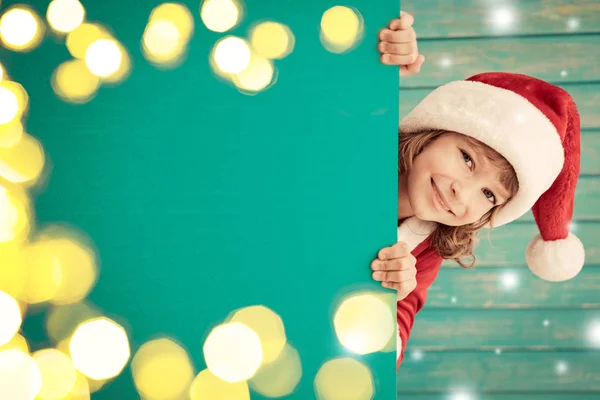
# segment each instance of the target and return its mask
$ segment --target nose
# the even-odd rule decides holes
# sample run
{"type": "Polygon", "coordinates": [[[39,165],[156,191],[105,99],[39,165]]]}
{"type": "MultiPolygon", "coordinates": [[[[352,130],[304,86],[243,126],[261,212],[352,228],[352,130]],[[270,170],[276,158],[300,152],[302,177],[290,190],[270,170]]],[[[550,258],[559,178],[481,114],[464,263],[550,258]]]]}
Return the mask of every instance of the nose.
{"type": "Polygon", "coordinates": [[[461,182],[455,179],[450,186],[452,194],[454,201],[454,211],[457,216],[461,216],[466,213],[466,209],[469,203],[469,200],[472,195],[473,189],[476,186],[469,181],[465,182],[461,182]]]}

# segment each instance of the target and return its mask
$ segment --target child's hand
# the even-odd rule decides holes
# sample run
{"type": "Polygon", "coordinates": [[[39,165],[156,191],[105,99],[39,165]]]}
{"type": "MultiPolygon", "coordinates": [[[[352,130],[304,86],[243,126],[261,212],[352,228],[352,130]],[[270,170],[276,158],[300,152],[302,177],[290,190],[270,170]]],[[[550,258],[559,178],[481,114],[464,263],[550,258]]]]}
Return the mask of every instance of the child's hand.
{"type": "Polygon", "coordinates": [[[418,50],[416,34],[412,27],[414,20],[413,16],[408,13],[401,11],[400,18],[392,20],[387,28],[380,31],[379,36],[380,42],[377,49],[382,53],[381,58],[382,63],[390,65],[400,65],[400,76],[406,76],[418,73],[425,59],[425,56],[419,54],[418,50]]]}
{"type": "Polygon", "coordinates": [[[373,280],[381,281],[383,287],[390,288],[397,290],[397,299],[402,300],[417,287],[416,274],[416,259],[409,251],[405,242],[399,242],[390,247],[386,247],[380,250],[377,258],[372,262],[371,266],[373,270],[373,280]]]}

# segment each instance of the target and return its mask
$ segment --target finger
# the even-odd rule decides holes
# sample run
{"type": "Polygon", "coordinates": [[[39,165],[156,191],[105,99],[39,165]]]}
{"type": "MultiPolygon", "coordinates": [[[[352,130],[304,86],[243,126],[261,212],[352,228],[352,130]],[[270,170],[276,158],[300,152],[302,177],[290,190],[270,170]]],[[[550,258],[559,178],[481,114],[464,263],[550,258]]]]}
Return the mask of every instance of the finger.
{"type": "Polygon", "coordinates": [[[395,30],[404,30],[409,28],[413,25],[414,21],[414,17],[410,14],[406,12],[401,11],[401,14],[399,19],[395,19],[390,22],[389,27],[390,29],[395,30]]]}
{"type": "Polygon", "coordinates": [[[378,50],[383,53],[398,55],[409,55],[414,53],[418,53],[417,46],[415,42],[399,44],[395,43],[385,42],[380,42],[378,46],[378,50]]]}
{"type": "Polygon", "coordinates": [[[416,275],[415,271],[411,270],[403,270],[401,271],[375,271],[372,275],[373,279],[377,281],[384,281],[388,282],[399,283],[408,282],[414,280],[416,275]]]}
{"type": "Polygon", "coordinates": [[[411,73],[416,73],[420,72],[420,70],[425,60],[425,58],[423,55],[419,55],[417,60],[413,63],[406,66],[406,70],[411,73]]]}
{"type": "Polygon", "coordinates": [[[389,247],[383,249],[379,252],[383,251],[383,256],[386,257],[381,260],[391,260],[406,257],[411,255],[409,248],[406,242],[400,241],[389,247]]]}
{"type": "Polygon", "coordinates": [[[379,34],[379,39],[382,41],[386,41],[392,43],[406,43],[415,42],[417,38],[416,32],[412,29],[405,30],[399,31],[394,31],[387,29],[382,29],[379,34]]]}

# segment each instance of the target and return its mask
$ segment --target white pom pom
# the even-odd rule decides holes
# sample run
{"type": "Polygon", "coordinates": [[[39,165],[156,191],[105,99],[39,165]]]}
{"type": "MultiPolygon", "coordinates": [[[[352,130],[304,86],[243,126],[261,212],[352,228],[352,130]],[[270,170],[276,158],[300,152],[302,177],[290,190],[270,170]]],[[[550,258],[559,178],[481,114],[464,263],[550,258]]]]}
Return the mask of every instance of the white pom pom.
{"type": "Polygon", "coordinates": [[[568,280],[574,277],[580,272],[584,265],[585,253],[583,245],[579,239],[574,234],[570,233],[567,238],[553,241],[544,241],[540,234],[536,235],[529,244],[526,251],[526,259],[530,270],[541,279],[552,282],[558,282],[568,280]]]}

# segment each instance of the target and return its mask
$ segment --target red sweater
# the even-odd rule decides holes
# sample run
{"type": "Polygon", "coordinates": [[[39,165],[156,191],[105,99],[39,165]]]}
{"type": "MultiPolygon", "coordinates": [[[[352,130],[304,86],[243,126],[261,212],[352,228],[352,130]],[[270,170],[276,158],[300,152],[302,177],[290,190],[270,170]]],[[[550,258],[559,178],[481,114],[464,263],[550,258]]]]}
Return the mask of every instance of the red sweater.
{"type": "Polygon", "coordinates": [[[397,320],[401,344],[401,352],[397,360],[397,370],[398,370],[404,356],[404,352],[414,323],[415,316],[424,306],[429,288],[436,278],[443,260],[431,246],[431,235],[416,247],[411,253],[417,260],[416,266],[417,272],[417,286],[407,297],[402,300],[397,302],[397,320]]]}

